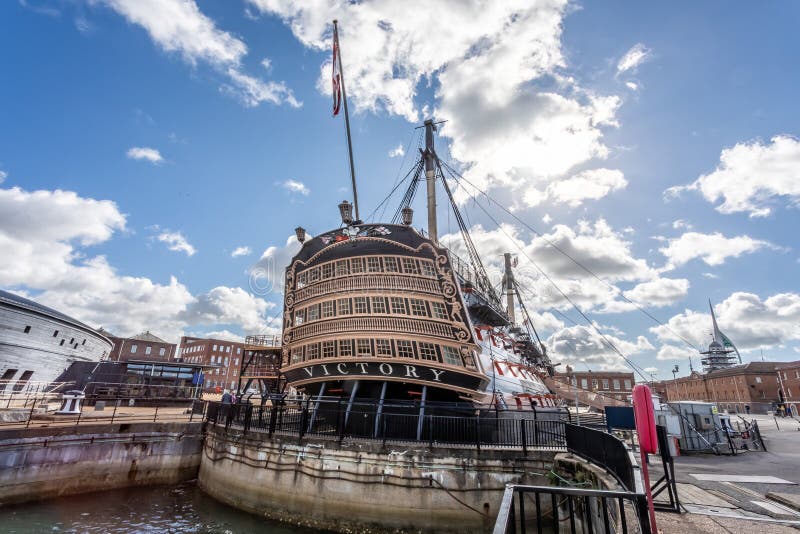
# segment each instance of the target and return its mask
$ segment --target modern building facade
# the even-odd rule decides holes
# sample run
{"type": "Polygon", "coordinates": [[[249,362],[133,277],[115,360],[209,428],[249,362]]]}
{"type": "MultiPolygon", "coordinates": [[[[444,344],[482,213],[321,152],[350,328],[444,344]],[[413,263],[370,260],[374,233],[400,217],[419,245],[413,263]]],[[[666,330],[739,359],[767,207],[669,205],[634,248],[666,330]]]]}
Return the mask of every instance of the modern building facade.
{"type": "Polygon", "coordinates": [[[107,332],[103,333],[113,342],[114,347],[109,357],[109,361],[127,361],[132,360],[169,362],[175,360],[177,344],[170,343],[146,331],[138,335],[127,338],[123,338],[115,336],[107,332]]]}
{"type": "Polygon", "coordinates": [[[206,366],[204,377],[203,389],[207,392],[216,392],[228,389],[235,392],[238,383],[241,360],[244,354],[244,343],[224,340],[183,336],[180,343],[179,356],[179,361],[206,366]]]}
{"type": "Polygon", "coordinates": [[[731,413],[764,413],[775,409],[781,398],[779,393],[780,385],[776,371],[781,364],[774,362],[750,362],[750,363],[712,371],[702,374],[695,371],[688,376],[659,382],[653,384],[654,391],[666,402],[685,401],[698,401],[715,403],[720,411],[727,411],[731,413]]]}
{"type": "Polygon", "coordinates": [[[94,329],[60,312],[9,292],[0,290],[0,392],[11,390],[20,391],[30,382],[50,383],[72,363],[78,361],[97,362],[108,358],[113,346],[111,340],[94,329]]]}
{"type": "Polygon", "coordinates": [[[556,373],[555,379],[581,389],[597,393],[617,400],[628,401],[635,383],[635,378],[633,372],[593,371],[574,371],[568,366],[566,372],[562,373],[556,373]]]}

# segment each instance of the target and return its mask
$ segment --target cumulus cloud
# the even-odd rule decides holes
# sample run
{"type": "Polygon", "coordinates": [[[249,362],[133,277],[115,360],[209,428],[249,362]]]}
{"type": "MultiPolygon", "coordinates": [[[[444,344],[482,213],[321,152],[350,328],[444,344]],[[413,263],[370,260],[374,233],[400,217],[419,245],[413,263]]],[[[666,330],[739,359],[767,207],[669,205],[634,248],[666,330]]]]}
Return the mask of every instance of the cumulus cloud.
{"type": "Polygon", "coordinates": [[[288,266],[292,257],[298,253],[301,247],[295,235],[290,235],[283,246],[271,246],[266,249],[258,261],[250,268],[250,286],[257,294],[264,295],[271,293],[283,293],[285,270],[288,266]]]}
{"type": "Polygon", "coordinates": [[[247,52],[247,46],[242,40],[225,31],[219,29],[211,18],[202,13],[194,0],[89,0],[95,4],[105,5],[124,17],[129,22],[145,29],[156,44],[166,52],[179,54],[183,60],[195,67],[200,62],[207,63],[228,78],[229,82],[224,88],[238,96],[245,105],[253,106],[265,101],[277,104],[284,103],[294,106],[299,106],[292,93],[282,82],[265,82],[244,73],[241,63],[247,52]]]}
{"type": "Polygon", "coordinates": [[[752,238],[746,235],[742,235],[729,238],[718,232],[711,234],[704,234],[696,232],[687,232],[676,238],[667,240],[667,246],[658,249],[667,259],[666,269],[673,269],[689,262],[694,259],[700,259],[709,266],[715,266],[723,264],[729,258],[734,258],[754,252],[765,247],[774,249],[778,248],[768,242],[752,238]]]}
{"type": "Polygon", "coordinates": [[[246,256],[252,254],[252,249],[248,246],[239,246],[234,249],[231,254],[231,257],[235,257],[246,256]]]}
{"type": "Polygon", "coordinates": [[[4,171],[0,170],[0,184],[2,184],[4,182],[8,175],[8,173],[4,171]]]}
{"type": "MultiPolygon", "coordinates": [[[[568,4],[565,0],[547,0],[533,4],[520,0],[487,3],[478,0],[431,2],[416,0],[400,4],[386,0],[341,3],[333,0],[303,0],[292,2],[249,0],[250,5],[264,13],[281,17],[302,44],[318,51],[331,49],[331,19],[343,20],[340,31],[345,71],[349,74],[348,92],[357,111],[385,110],[415,123],[430,109],[437,118],[445,121],[440,134],[449,139],[451,152],[468,178],[483,189],[509,188],[530,200],[577,165],[608,157],[609,150],[603,141],[604,129],[617,126],[615,115],[622,100],[617,96],[598,95],[583,88],[574,78],[563,74],[565,63],[561,47],[562,23],[568,4]],[[420,82],[436,87],[433,103],[418,98],[417,89],[420,82]]],[[[318,85],[323,93],[330,93],[330,59],[322,65],[318,85]]]]}
{"type": "Polygon", "coordinates": [[[216,288],[206,294],[194,295],[172,275],[164,284],[145,277],[119,273],[103,255],[92,255],[91,247],[106,242],[126,227],[126,219],[114,202],[82,197],[71,191],[26,191],[19,188],[0,189],[0,279],[0,286],[19,288],[37,301],[66,313],[93,326],[102,326],[118,335],[131,335],[146,330],[159,331],[166,339],[176,339],[186,330],[198,324],[231,328],[260,328],[266,322],[255,317],[271,306],[255,297],[247,298],[239,288],[216,288]]]}
{"type": "Polygon", "coordinates": [[[282,187],[291,193],[297,193],[307,197],[310,193],[310,189],[302,182],[297,180],[289,179],[281,183],[282,187]]]}
{"type": "Polygon", "coordinates": [[[147,147],[132,147],[126,153],[128,158],[136,160],[143,160],[155,164],[159,164],[163,162],[163,158],[158,149],[147,147]]]}
{"type": "MultiPolygon", "coordinates": [[[[548,338],[547,343],[551,350],[551,356],[567,365],[585,364],[593,370],[627,370],[627,364],[606,340],[589,327],[580,325],[578,326],[566,327],[554,333],[548,338]]],[[[638,336],[635,341],[631,341],[607,334],[606,338],[627,357],[635,354],[655,349],[645,336],[638,336]]]]}
{"type": "MultiPolygon", "coordinates": [[[[571,207],[578,207],[586,200],[595,200],[605,197],[609,192],[625,188],[628,184],[622,172],[617,170],[601,168],[584,171],[567,179],[554,182],[547,186],[546,197],[554,202],[567,204],[571,207]]],[[[542,198],[534,196],[534,200],[537,204],[542,198]]]]}
{"type": "Polygon", "coordinates": [[[656,360],[685,360],[698,357],[698,353],[687,347],[671,345],[672,344],[665,344],[660,347],[657,353],[656,360]]]}
{"type": "MultiPolygon", "coordinates": [[[[800,340],[800,293],[779,293],[763,299],[754,293],[736,292],[715,306],[715,311],[720,328],[740,350],[777,347],[790,342],[800,340]]],[[[703,348],[709,344],[712,329],[711,316],[707,311],[698,311],[687,309],[682,313],[674,316],[666,323],[669,328],[659,326],[649,329],[663,342],[680,343],[680,339],[675,333],[703,348]]],[[[668,352],[673,349],[663,349],[668,352]]]]}
{"type": "Polygon", "coordinates": [[[388,156],[391,158],[397,157],[401,157],[405,155],[405,151],[403,145],[398,143],[397,147],[396,147],[389,151],[388,156]]]}
{"type": "Polygon", "coordinates": [[[660,307],[673,304],[686,297],[690,286],[689,280],[682,279],[658,278],[651,281],[640,283],[630,290],[624,292],[624,295],[629,299],[644,307],[660,307]]]}
{"type": "Polygon", "coordinates": [[[630,70],[635,70],[640,65],[650,59],[652,51],[646,47],[641,43],[637,43],[622,56],[617,65],[617,73],[623,73],[630,70]]]}
{"type": "Polygon", "coordinates": [[[196,253],[196,249],[192,246],[181,232],[176,232],[165,230],[159,233],[156,237],[157,241],[161,242],[166,244],[169,250],[179,252],[183,252],[188,256],[192,256],[196,253]]]}
{"type": "Polygon", "coordinates": [[[767,143],[757,140],[749,142],[743,142],[722,150],[719,163],[713,172],[701,176],[694,182],[688,185],[669,188],[665,192],[665,198],[672,198],[687,190],[699,191],[708,202],[715,203],[722,200],[716,207],[717,211],[727,214],[745,212],[751,217],[764,217],[771,213],[773,204],[780,198],[785,198],[793,207],[800,203],[800,140],[787,135],[776,135],[767,143]]]}
{"type": "Polygon", "coordinates": [[[630,89],[634,91],[637,91],[639,87],[637,83],[628,81],[630,82],[626,82],[625,85],[630,89]]]}

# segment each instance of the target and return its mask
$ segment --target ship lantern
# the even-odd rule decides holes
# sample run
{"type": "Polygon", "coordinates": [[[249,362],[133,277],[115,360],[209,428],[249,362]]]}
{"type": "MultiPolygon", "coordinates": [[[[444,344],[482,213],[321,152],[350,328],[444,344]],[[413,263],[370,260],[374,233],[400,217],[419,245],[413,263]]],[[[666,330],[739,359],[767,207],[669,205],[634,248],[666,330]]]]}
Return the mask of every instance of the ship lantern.
{"type": "Polygon", "coordinates": [[[413,209],[409,207],[404,207],[401,211],[402,220],[402,224],[409,227],[412,223],[413,217],[413,209]]]}
{"type": "Polygon", "coordinates": [[[338,206],[342,220],[344,224],[349,226],[353,222],[352,211],[352,205],[347,200],[343,200],[338,206]]]}
{"type": "Polygon", "coordinates": [[[306,230],[302,227],[298,226],[295,230],[296,236],[299,243],[303,244],[306,239],[306,230]]]}

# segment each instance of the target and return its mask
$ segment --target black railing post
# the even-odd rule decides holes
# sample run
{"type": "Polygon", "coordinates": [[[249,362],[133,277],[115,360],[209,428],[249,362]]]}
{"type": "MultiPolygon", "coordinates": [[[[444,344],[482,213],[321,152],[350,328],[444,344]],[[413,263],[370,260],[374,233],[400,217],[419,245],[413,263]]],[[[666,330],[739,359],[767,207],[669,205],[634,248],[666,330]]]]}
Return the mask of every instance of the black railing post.
{"type": "Polygon", "coordinates": [[[278,411],[278,404],[273,400],[273,405],[270,411],[270,417],[268,431],[270,437],[272,436],[275,430],[277,421],[278,411]]]}
{"type": "MultiPolygon", "coordinates": [[[[527,456],[528,453],[527,448],[527,442],[526,423],[526,419],[520,419],[522,448],[524,456],[527,456]]],[[[522,514],[522,509],[521,512],[522,514]]]]}
{"type": "Polygon", "coordinates": [[[305,434],[306,426],[308,423],[309,414],[308,407],[307,405],[302,407],[301,418],[300,423],[300,427],[298,431],[298,442],[300,442],[305,434]]]}
{"type": "Polygon", "coordinates": [[[480,414],[480,411],[478,411],[476,416],[474,420],[475,432],[476,448],[478,452],[480,452],[481,438],[480,414]]]}
{"type": "Polygon", "coordinates": [[[337,409],[337,427],[338,439],[340,443],[343,441],[344,434],[347,420],[347,418],[342,419],[342,410],[341,397],[338,402],[337,409]]]}
{"type": "Polygon", "coordinates": [[[253,405],[249,404],[245,406],[245,411],[243,427],[243,433],[246,434],[250,428],[252,413],[252,406],[253,405]]]}

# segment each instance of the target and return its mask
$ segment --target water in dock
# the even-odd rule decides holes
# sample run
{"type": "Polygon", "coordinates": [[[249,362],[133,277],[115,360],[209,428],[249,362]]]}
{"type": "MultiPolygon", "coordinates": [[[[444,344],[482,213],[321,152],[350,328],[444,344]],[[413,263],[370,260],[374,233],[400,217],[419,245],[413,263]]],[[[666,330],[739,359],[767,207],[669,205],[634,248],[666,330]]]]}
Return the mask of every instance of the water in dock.
{"type": "Polygon", "coordinates": [[[80,495],[0,508],[0,529],[4,533],[73,532],[88,533],[126,533],[155,532],[221,534],[268,532],[272,534],[309,534],[319,531],[284,524],[246,513],[225,505],[206,495],[192,483],[178,486],[165,486],[123,489],[80,495]]]}

